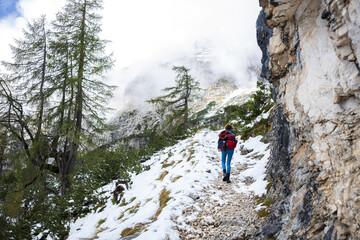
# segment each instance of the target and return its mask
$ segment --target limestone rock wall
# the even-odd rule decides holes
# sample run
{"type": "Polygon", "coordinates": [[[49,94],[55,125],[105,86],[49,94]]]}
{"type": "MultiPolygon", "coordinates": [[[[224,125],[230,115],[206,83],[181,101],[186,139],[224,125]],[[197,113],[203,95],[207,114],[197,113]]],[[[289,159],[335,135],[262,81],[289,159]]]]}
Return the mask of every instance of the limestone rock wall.
{"type": "Polygon", "coordinates": [[[263,228],[264,238],[291,239],[360,239],[360,69],[359,65],[360,55],[360,0],[260,0],[260,4],[263,8],[257,22],[258,43],[263,52],[262,76],[274,84],[274,98],[276,102],[273,126],[275,138],[272,145],[272,156],[268,166],[268,176],[273,182],[267,196],[276,200],[272,213],[263,228]]]}

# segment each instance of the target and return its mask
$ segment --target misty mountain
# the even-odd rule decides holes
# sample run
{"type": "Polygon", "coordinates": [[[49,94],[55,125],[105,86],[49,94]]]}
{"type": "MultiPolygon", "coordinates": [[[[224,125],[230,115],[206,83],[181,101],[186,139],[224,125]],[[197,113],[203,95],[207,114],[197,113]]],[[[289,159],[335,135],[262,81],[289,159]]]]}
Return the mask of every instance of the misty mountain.
{"type": "MultiPolygon", "coordinates": [[[[196,97],[194,101],[191,104],[190,120],[192,120],[194,124],[199,126],[203,125],[212,126],[219,128],[222,123],[221,121],[225,114],[224,109],[226,106],[243,104],[253,92],[251,89],[241,89],[236,84],[224,79],[220,79],[211,86],[195,93],[196,97]]],[[[158,133],[164,130],[163,122],[164,120],[162,116],[156,111],[156,107],[148,103],[144,102],[142,106],[130,106],[130,104],[126,110],[119,111],[116,115],[110,122],[112,129],[111,141],[127,137],[131,135],[136,135],[148,130],[153,130],[158,133]]]]}
{"type": "Polygon", "coordinates": [[[208,89],[216,85],[219,79],[225,79],[232,83],[237,87],[241,86],[246,89],[255,87],[255,84],[258,78],[260,67],[256,57],[249,56],[243,65],[239,66],[237,73],[223,69],[219,69],[218,66],[220,59],[217,52],[218,50],[212,47],[210,43],[195,43],[191,51],[172,56],[165,56],[162,60],[156,59],[152,62],[141,62],[135,66],[130,67],[126,67],[120,70],[119,88],[117,91],[117,103],[113,106],[121,111],[126,111],[143,106],[145,101],[163,94],[162,89],[170,87],[174,84],[175,75],[171,70],[173,66],[183,65],[190,69],[190,73],[196,80],[200,82],[200,88],[208,89]]]}

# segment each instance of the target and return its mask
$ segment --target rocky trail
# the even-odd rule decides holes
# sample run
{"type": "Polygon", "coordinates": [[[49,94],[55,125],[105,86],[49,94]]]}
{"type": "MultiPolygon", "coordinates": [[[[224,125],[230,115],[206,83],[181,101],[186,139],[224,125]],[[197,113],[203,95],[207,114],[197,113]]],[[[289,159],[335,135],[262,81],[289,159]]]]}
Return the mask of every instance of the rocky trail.
{"type": "MultiPolygon", "coordinates": [[[[215,179],[212,186],[206,187],[203,191],[203,197],[193,196],[197,204],[189,207],[183,211],[183,216],[193,220],[191,221],[187,220],[186,223],[194,229],[192,230],[181,229],[181,225],[177,229],[180,233],[180,239],[197,239],[224,240],[256,239],[254,234],[265,219],[257,217],[256,210],[257,205],[253,194],[247,194],[239,192],[235,186],[239,185],[241,177],[241,173],[249,167],[246,163],[237,163],[231,170],[231,183],[222,182],[222,173],[215,179]]],[[[246,185],[252,184],[253,180],[249,177],[241,181],[246,185]]],[[[213,157],[211,161],[219,162],[218,158],[213,157]]]]}
{"type": "Polygon", "coordinates": [[[157,240],[170,239],[228,239],[260,239],[253,236],[264,219],[258,218],[256,212],[259,208],[254,199],[255,195],[261,195],[266,192],[265,168],[269,155],[268,144],[261,142],[261,136],[256,137],[240,143],[236,149],[231,164],[231,183],[222,182],[222,173],[220,155],[216,148],[218,132],[204,129],[193,136],[161,151],[154,155],[146,162],[147,170],[133,177],[131,186],[125,191],[119,204],[113,202],[113,191],[116,186],[115,182],[107,185],[101,189],[108,198],[106,205],[101,211],[91,213],[73,223],[71,234],[68,240],[75,240],[87,238],[91,239],[95,237],[106,240],[119,239],[157,240]]]}

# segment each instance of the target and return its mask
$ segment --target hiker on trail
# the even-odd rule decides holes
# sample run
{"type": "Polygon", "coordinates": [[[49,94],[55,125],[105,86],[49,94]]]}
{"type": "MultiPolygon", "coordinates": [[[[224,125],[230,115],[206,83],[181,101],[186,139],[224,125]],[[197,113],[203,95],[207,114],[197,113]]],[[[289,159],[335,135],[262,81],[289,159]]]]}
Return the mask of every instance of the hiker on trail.
{"type": "Polygon", "coordinates": [[[235,133],[233,132],[233,128],[231,124],[227,124],[225,127],[225,131],[224,129],[219,135],[219,140],[223,140],[225,141],[225,145],[221,148],[220,147],[222,158],[223,177],[223,181],[225,181],[230,184],[230,165],[234,151],[235,146],[236,148],[237,141],[235,133]],[[227,164],[225,164],[226,162],[226,157],[227,159],[227,164]]]}

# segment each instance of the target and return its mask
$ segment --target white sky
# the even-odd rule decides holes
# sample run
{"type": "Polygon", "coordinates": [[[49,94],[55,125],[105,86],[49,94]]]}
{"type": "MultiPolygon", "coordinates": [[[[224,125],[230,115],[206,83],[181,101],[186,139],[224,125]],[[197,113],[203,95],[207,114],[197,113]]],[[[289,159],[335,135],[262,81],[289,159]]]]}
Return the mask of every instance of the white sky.
{"type": "MultiPolygon", "coordinates": [[[[104,0],[102,38],[113,41],[108,45],[108,51],[113,53],[116,61],[114,69],[108,75],[109,83],[118,86],[110,105],[117,109],[129,102],[141,101],[161,94],[160,89],[172,85],[174,81],[174,77],[171,67],[175,65],[184,65],[193,69],[192,74],[204,85],[221,77],[225,77],[233,80],[241,86],[248,88],[255,85],[255,80],[248,75],[247,71],[248,65],[260,65],[261,54],[256,42],[256,36],[255,21],[260,10],[257,0],[245,1],[231,0],[112,0],[104,0]],[[210,60],[210,64],[207,69],[191,60],[194,53],[195,46],[211,51],[206,58],[210,60]]],[[[13,43],[13,39],[21,37],[21,30],[27,22],[44,14],[50,19],[54,18],[55,14],[65,4],[65,0],[19,0],[17,7],[20,17],[13,15],[0,20],[0,60],[10,60],[11,55],[8,45],[13,43]]]]}

